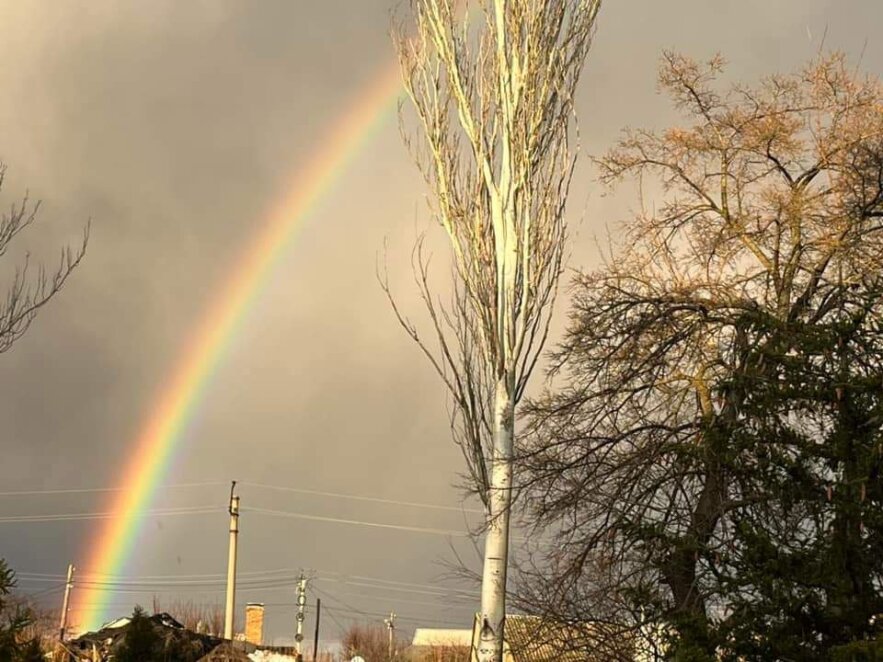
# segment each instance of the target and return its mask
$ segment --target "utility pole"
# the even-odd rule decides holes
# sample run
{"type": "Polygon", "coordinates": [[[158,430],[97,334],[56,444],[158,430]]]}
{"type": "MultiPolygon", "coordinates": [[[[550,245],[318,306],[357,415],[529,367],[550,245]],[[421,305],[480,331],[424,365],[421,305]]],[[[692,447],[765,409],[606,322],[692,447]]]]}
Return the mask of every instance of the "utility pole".
{"type": "Polygon", "coordinates": [[[304,613],[306,602],[306,579],[303,573],[301,573],[299,579],[297,587],[297,604],[296,627],[295,643],[296,653],[296,659],[300,662],[302,661],[303,626],[305,617],[304,613]]]}
{"type": "Polygon", "coordinates": [[[239,497],[234,493],[236,481],[232,481],[229,505],[230,522],[229,535],[229,548],[227,582],[224,638],[232,641],[234,620],[237,552],[238,533],[239,529],[238,521],[239,517],[239,497]]]}
{"type": "Polygon", "coordinates": [[[70,594],[73,587],[73,577],[75,570],[73,565],[69,564],[67,573],[67,577],[60,619],[59,636],[59,642],[63,643],[65,637],[69,607],[70,594]]]}
{"type": "Polygon", "coordinates": [[[318,647],[320,627],[321,605],[321,599],[317,597],[316,606],[316,618],[314,636],[313,658],[313,662],[317,662],[318,657],[318,647]]]}
{"type": "Polygon", "coordinates": [[[394,645],[394,635],[396,615],[394,611],[391,611],[389,617],[385,619],[385,623],[388,629],[388,659],[392,660],[395,652],[394,645]]]}

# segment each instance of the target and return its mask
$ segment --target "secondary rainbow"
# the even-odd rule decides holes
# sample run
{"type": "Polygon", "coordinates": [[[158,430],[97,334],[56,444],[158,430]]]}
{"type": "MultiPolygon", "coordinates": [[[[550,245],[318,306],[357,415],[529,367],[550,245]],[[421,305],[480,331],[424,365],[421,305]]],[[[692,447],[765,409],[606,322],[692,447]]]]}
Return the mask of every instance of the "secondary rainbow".
{"type": "MultiPolygon", "coordinates": [[[[129,558],[143,519],[140,515],[150,504],[170,465],[177,442],[201,399],[201,393],[224,355],[241,321],[303,223],[332,189],[346,168],[395,106],[401,90],[400,75],[397,62],[384,67],[334,122],[310,160],[298,169],[284,195],[271,208],[257,236],[242,254],[230,276],[204,314],[162,387],[132,446],[129,460],[121,473],[120,487],[109,509],[112,515],[100,524],[100,529],[89,545],[84,571],[94,577],[108,577],[120,574],[129,558]]],[[[104,621],[111,590],[93,581],[75,592],[74,607],[78,624],[85,629],[94,629],[104,621]]]]}

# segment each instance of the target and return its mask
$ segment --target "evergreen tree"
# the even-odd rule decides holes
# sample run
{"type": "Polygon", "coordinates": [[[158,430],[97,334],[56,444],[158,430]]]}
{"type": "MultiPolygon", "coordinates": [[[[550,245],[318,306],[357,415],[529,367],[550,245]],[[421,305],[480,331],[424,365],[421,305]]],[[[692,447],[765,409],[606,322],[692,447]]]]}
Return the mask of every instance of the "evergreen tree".
{"type": "Polygon", "coordinates": [[[0,662],[29,662],[43,659],[41,650],[37,638],[27,638],[27,629],[32,625],[34,620],[32,612],[28,607],[10,599],[12,591],[16,585],[15,573],[7,564],[4,559],[0,558],[0,662]]]}
{"type": "Polygon", "coordinates": [[[163,660],[161,638],[155,629],[153,624],[141,606],[136,606],[134,610],[123,641],[114,656],[115,662],[151,662],[155,660],[163,660]]]}
{"type": "Polygon", "coordinates": [[[16,584],[14,571],[10,569],[4,559],[0,559],[0,662],[15,662],[22,645],[21,640],[23,631],[31,622],[30,615],[18,605],[11,604],[9,598],[12,590],[16,584]]]}
{"type": "Polygon", "coordinates": [[[45,655],[37,639],[34,638],[29,640],[22,646],[20,651],[16,658],[15,657],[16,662],[45,662],[45,655]]]}
{"type": "Polygon", "coordinates": [[[787,339],[787,343],[771,344],[752,358],[755,368],[744,370],[736,379],[743,394],[740,425],[732,433],[728,471],[747,498],[730,512],[732,535],[729,549],[723,551],[717,564],[722,586],[721,597],[731,615],[720,623],[719,638],[734,655],[746,659],[820,660],[832,655],[835,649],[875,637],[875,616],[883,611],[880,579],[883,574],[883,492],[878,480],[883,463],[883,381],[883,334],[878,309],[883,283],[867,280],[844,287],[826,288],[825,305],[810,323],[792,323],[777,331],[765,329],[770,323],[754,325],[760,331],[787,339]]]}

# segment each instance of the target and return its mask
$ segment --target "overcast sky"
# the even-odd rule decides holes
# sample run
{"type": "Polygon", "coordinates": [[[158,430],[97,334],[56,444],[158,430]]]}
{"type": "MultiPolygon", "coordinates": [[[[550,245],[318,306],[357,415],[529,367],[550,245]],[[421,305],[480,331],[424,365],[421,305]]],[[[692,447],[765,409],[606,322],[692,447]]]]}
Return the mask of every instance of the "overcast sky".
{"type": "MultiPolygon", "coordinates": [[[[92,218],[92,238],[84,264],[12,352],[0,356],[1,491],[115,487],[138,430],[203,310],[272,206],[321,144],[323,132],[358,90],[393,57],[388,31],[393,0],[187,0],[42,2],[2,0],[0,4],[0,158],[10,168],[0,196],[5,207],[27,192],[44,202],[39,223],[19,239],[19,248],[47,261],[92,218]]],[[[398,328],[374,279],[375,263],[386,238],[391,279],[406,308],[419,313],[410,282],[410,248],[417,233],[430,228],[423,186],[391,115],[311,217],[262,292],[205,392],[194,420],[183,436],[157,506],[217,506],[217,514],[147,518],[128,572],[134,577],[225,573],[227,537],[224,509],[229,480],[460,507],[455,484],[462,462],[448,435],[443,393],[423,359],[398,328]]],[[[825,46],[845,50],[865,71],[883,75],[883,3],[874,0],[607,0],[581,87],[579,112],[584,155],[604,151],[624,126],[664,125],[675,117],[654,86],[658,57],[665,47],[703,58],[722,51],[731,81],[794,68],[825,46]]],[[[323,636],[333,640],[342,625],[395,609],[403,626],[468,626],[472,604],[455,605],[432,594],[431,586],[448,586],[440,561],[453,560],[452,546],[474,561],[469,545],[447,536],[254,514],[243,515],[239,568],[244,573],[303,568],[313,573],[328,611],[323,636]],[[378,580],[410,583],[395,590],[378,580]]],[[[354,520],[460,531],[468,514],[317,496],[243,485],[242,505],[354,520]]],[[[0,522],[0,554],[21,572],[61,574],[69,562],[80,563],[101,522],[90,520],[13,524],[0,522]]],[[[636,204],[630,187],[603,198],[583,157],[569,210],[575,230],[571,266],[590,269],[595,259],[594,238],[636,204]]],[[[108,494],[0,496],[0,517],[102,511],[108,494]]],[[[293,585],[254,586],[239,598],[267,602],[269,638],[284,641],[293,627],[293,585]]],[[[155,586],[113,597],[119,612],[177,595],[169,587],[155,586]]],[[[198,602],[223,602],[222,586],[187,594],[198,602]]],[[[31,592],[48,586],[30,579],[21,585],[31,592]]],[[[7,256],[0,273],[8,276],[12,264],[7,256]]]]}

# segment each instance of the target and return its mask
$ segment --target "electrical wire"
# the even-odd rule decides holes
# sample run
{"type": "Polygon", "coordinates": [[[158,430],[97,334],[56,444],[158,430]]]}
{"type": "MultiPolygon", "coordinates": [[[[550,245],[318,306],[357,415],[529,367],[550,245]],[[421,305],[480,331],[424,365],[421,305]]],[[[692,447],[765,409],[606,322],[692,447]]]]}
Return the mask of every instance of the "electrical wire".
{"type": "MultiPolygon", "coordinates": [[[[279,492],[290,492],[301,494],[359,501],[412,508],[422,508],[462,513],[484,514],[483,510],[475,508],[467,508],[437,504],[369,496],[361,494],[347,494],[340,492],[333,492],[326,490],[314,490],[306,488],[247,481],[238,481],[238,485],[279,492]]],[[[68,494],[83,494],[125,491],[126,487],[77,487],[73,488],[30,490],[9,490],[0,492],[0,497],[36,496],[68,494]]],[[[204,481],[185,483],[170,483],[163,485],[163,489],[191,488],[196,487],[216,487],[228,484],[221,481],[204,481]]]]}
{"type": "MultiPolygon", "coordinates": [[[[109,519],[121,516],[123,514],[113,511],[101,511],[97,512],[87,512],[71,513],[0,516],[0,524],[9,523],[24,523],[70,521],[92,520],[97,519],[109,519]]],[[[175,516],[182,515],[194,515],[227,512],[222,508],[211,504],[211,506],[199,506],[183,507],[138,511],[124,514],[127,517],[175,516]]]]}
{"type": "MultiPolygon", "coordinates": [[[[461,530],[414,526],[326,516],[259,507],[243,507],[239,511],[272,516],[339,524],[363,526],[373,528],[411,532],[457,538],[473,538],[475,534],[461,530]]],[[[90,520],[95,519],[108,519],[124,515],[121,513],[109,511],[95,512],[8,516],[0,516],[0,524],[90,520]]],[[[213,514],[227,511],[217,506],[193,506],[151,510],[124,514],[128,516],[169,516],[213,514]]],[[[528,538],[511,536],[510,543],[526,542],[528,538]]],[[[539,541],[550,545],[552,541],[539,541]]]]}
{"type": "MultiPolygon", "coordinates": [[[[374,612],[362,610],[357,608],[338,597],[316,587],[313,587],[315,591],[334,603],[343,607],[333,606],[327,606],[323,605],[323,611],[327,609],[344,615],[348,614],[353,615],[371,620],[378,619],[383,619],[388,617],[389,613],[374,612]]],[[[463,623],[444,622],[432,619],[413,617],[397,614],[396,618],[400,621],[421,624],[442,625],[458,627],[463,623]]]]}
{"type": "Polygon", "coordinates": [[[62,583],[51,586],[47,588],[32,592],[23,589],[27,587],[16,587],[17,591],[20,591],[30,599],[47,596],[59,592],[65,588],[67,582],[62,582],[62,583]]]}
{"type": "Polygon", "coordinates": [[[273,485],[249,482],[242,482],[241,485],[245,486],[277,491],[290,492],[309,495],[345,499],[389,505],[457,512],[461,513],[484,514],[483,510],[418,502],[349,494],[273,485]]]}
{"type": "MultiPolygon", "coordinates": [[[[77,574],[77,585],[90,584],[105,586],[154,586],[158,587],[195,586],[204,585],[209,586],[224,585],[226,581],[226,573],[194,574],[146,575],[117,575],[81,572],[77,574]]],[[[313,581],[325,581],[347,585],[360,586],[364,584],[371,584],[366,587],[384,590],[396,590],[401,587],[412,589],[423,589],[425,594],[448,598],[461,596],[465,598],[477,597],[478,593],[460,589],[448,589],[437,584],[416,583],[362,575],[350,575],[338,572],[319,569],[313,581]]],[[[275,583],[296,582],[302,570],[298,568],[280,568],[237,572],[238,585],[247,585],[259,583],[275,583]]],[[[20,579],[39,582],[60,582],[62,586],[67,575],[60,574],[20,571],[15,574],[20,579]]]]}
{"type": "MultiPolygon", "coordinates": [[[[405,582],[393,579],[382,579],[375,577],[370,577],[366,575],[342,575],[339,573],[325,573],[331,574],[348,579],[355,579],[360,581],[375,582],[382,584],[391,584],[397,586],[406,586],[410,588],[424,588],[432,590],[441,590],[440,586],[433,584],[419,584],[415,582],[405,582]]],[[[317,572],[321,573],[325,571],[320,570],[317,572]]],[[[473,594],[478,596],[478,593],[473,594]]]]}
{"type": "MultiPolygon", "coordinates": [[[[123,491],[129,488],[121,487],[94,487],[92,488],[74,488],[52,489],[30,490],[6,491],[0,492],[0,497],[32,496],[45,495],[78,494],[76,493],[99,493],[123,491]]],[[[201,482],[179,483],[164,484],[163,489],[180,488],[188,488],[210,486],[228,485],[228,483],[217,481],[201,482]]]]}
{"type": "Polygon", "coordinates": [[[398,596],[379,596],[375,594],[358,592],[342,591],[336,593],[361,598],[366,598],[374,600],[383,600],[397,605],[401,603],[440,608],[447,610],[454,608],[468,608],[469,604],[474,604],[474,599],[469,602],[451,603],[446,604],[442,602],[416,600],[409,598],[405,598],[398,596]]]}
{"type": "MultiPolygon", "coordinates": [[[[222,579],[226,578],[226,573],[182,574],[150,575],[124,575],[100,573],[79,573],[78,577],[98,578],[105,580],[121,579],[126,580],[132,579],[145,580],[154,579],[165,580],[188,579],[215,578],[222,579]]],[[[237,577],[269,576],[283,574],[287,575],[300,572],[300,569],[290,568],[238,572],[237,577]]],[[[16,576],[22,576],[39,577],[53,579],[64,579],[66,575],[55,573],[42,573],[26,571],[16,572],[16,576]]]]}
{"type": "Polygon", "coordinates": [[[272,509],[249,507],[243,507],[240,511],[283,517],[341,524],[356,525],[391,530],[395,530],[463,538],[471,537],[471,533],[456,530],[409,526],[350,519],[322,516],[272,509]]]}
{"type": "MultiPolygon", "coordinates": [[[[246,481],[239,481],[238,485],[260,489],[358,501],[406,507],[428,509],[461,513],[484,514],[483,510],[470,508],[369,496],[270,484],[246,481]]],[[[10,497],[101,493],[123,491],[128,488],[116,486],[112,487],[107,486],[102,487],[25,490],[0,491],[0,497],[10,497]]],[[[163,489],[167,489],[226,486],[227,483],[219,481],[206,481],[163,484],[163,489]]]]}
{"type": "Polygon", "coordinates": [[[470,593],[465,591],[453,590],[446,591],[437,589],[431,590],[426,590],[414,588],[406,588],[391,586],[363,581],[351,581],[347,579],[323,578],[319,578],[320,581],[327,581],[348,586],[359,587],[413,594],[431,596],[448,599],[473,599],[479,596],[477,593],[470,593]]]}

